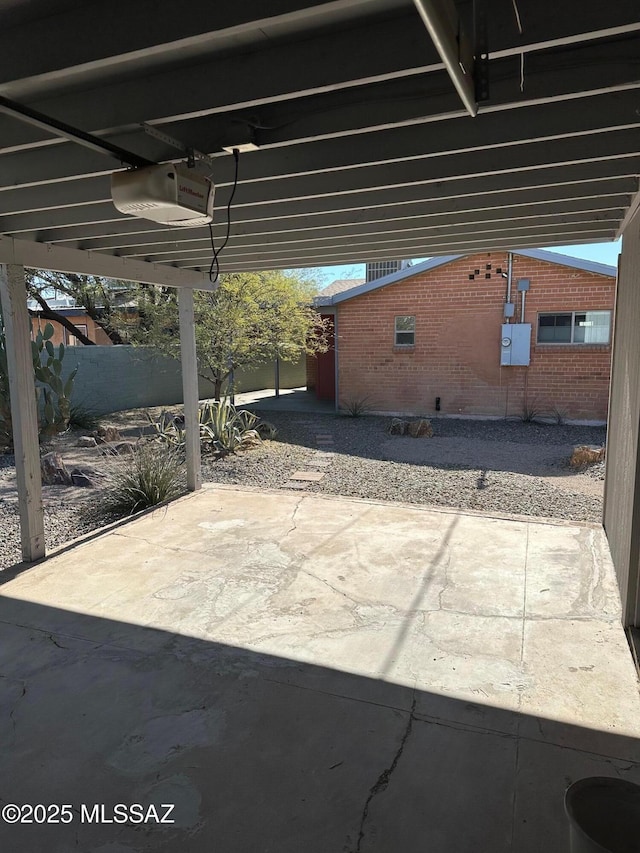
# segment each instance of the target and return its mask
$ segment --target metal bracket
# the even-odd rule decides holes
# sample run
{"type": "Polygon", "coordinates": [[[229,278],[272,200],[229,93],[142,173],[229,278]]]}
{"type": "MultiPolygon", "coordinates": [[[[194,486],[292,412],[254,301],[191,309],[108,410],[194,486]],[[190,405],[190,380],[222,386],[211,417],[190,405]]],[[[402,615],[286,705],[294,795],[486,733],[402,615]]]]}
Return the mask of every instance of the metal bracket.
{"type": "Polygon", "coordinates": [[[207,155],[185,144],[152,126],[142,122],[141,126],[145,133],[162,142],[184,153],[187,157],[187,164],[189,168],[194,168],[197,160],[205,163],[210,169],[214,168],[213,159],[207,155]]]}
{"type": "Polygon", "coordinates": [[[474,0],[473,6],[474,36],[474,68],[473,75],[474,79],[475,99],[478,104],[489,99],[489,61],[488,34],[486,10],[483,0],[474,0]]]}

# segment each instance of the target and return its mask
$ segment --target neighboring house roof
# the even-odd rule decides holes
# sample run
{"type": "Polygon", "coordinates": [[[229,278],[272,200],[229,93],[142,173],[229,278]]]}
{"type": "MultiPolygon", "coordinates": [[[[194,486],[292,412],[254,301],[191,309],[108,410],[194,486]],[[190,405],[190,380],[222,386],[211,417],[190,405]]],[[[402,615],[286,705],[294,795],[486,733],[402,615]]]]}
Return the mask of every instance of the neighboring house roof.
{"type": "MultiPolygon", "coordinates": [[[[464,253],[431,258],[421,263],[369,282],[361,283],[346,289],[340,289],[330,293],[331,285],[324,289],[314,300],[315,305],[319,307],[333,305],[399,282],[422,273],[427,272],[465,257],[464,253]]],[[[512,254],[534,259],[615,278],[618,270],[613,266],[543,250],[530,250],[512,250],[512,254]]],[[[353,281],[340,280],[333,284],[353,284],[353,281]]]]}

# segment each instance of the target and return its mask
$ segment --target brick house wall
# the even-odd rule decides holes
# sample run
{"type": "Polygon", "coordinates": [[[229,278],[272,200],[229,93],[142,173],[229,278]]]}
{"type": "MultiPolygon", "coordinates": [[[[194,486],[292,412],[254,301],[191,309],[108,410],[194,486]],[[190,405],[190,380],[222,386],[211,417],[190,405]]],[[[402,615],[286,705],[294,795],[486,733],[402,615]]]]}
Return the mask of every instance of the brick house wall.
{"type": "Polygon", "coordinates": [[[531,283],[526,298],[525,321],[532,324],[531,360],[529,367],[500,367],[501,329],[507,282],[498,270],[507,273],[507,252],[492,252],[469,256],[338,304],[339,400],[368,396],[378,411],[434,414],[436,397],[440,397],[441,414],[506,416],[520,415],[525,407],[545,412],[556,411],[571,419],[606,420],[612,347],[608,345],[577,344],[555,345],[536,343],[538,313],[614,309],[615,278],[514,254],[512,300],[516,305],[515,322],[520,320],[520,296],[516,288],[517,278],[529,278],[531,283]],[[394,322],[398,314],[416,317],[415,346],[394,347],[394,322]]]}
{"type": "MultiPolygon", "coordinates": [[[[112,342],[102,328],[96,324],[92,318],[87,315],[81,314],[73,314],[69,313],[68,319],[74,324],[86,327],[88,337],[98,345],[105,346],[112,345],[112,342]]],[[[49,321],[54,328],[54,333],[51,339],[54,345],[57,346],[61,343],[68,345],[75,345],[75,341],[71,340],[70,335],[64,327],[57,322],[52,320],[50,321],[35,317],[31,317],[32,335],[35,337],[39,328],[43,329],[49,321]]],[[[60,309],[60,313],[64,313],[64,309],[60,309]]]]}

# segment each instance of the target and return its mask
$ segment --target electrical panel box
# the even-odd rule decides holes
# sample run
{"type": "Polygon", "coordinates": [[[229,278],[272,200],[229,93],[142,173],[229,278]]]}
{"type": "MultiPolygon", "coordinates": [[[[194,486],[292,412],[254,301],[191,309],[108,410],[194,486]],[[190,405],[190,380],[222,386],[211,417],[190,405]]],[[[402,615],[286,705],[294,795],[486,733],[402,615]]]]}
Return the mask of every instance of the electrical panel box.
{"type": "Polygon", "coordinates": [[[504,317],[509,318],[513,317],[515,313],[515,308],[514,303],[508,302],[504,304],[504,317]]]}
{"type": "Polygon", "coordinates": [[[517,323],[515,324],[503,324],[501,328],[501,357],[500,362],[501,366],[528,366],[530,362],[531,336],[532,325],[529,323],[517,323]]]}

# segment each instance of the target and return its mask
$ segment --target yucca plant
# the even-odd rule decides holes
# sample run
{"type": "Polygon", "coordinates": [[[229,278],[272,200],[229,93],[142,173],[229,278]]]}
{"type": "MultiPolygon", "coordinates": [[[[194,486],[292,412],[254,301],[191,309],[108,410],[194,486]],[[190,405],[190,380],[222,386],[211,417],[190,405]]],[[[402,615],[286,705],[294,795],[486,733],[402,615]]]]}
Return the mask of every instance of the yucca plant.
{"type": "Polygon", "coordinates": [[[350,397],[341,401],[340,406],[341,411],[344,415],[355,418],[360,417],[368,413],[372,410],[374,404],[370,397],[368,396],[356,397],[350,397]]]}
{"type": "Polygon", "coordinates": [[[545,415],[543,411],[536,405],[535,401],[530,403],[526,402],[523,405],[522,411],[519,418],[522,422],[529,423],[533,423],[545,415]]]}
{"type": "Polygon", "coordinates": [[[150,441],[138,446],[135,452],[117,463],[111,472],[104,502],[105,509],[117,515],[127,515],[154,506],[177,496],[184,490],[183,479],[183,466],[178,452],[157,441],[150,441]]]}

